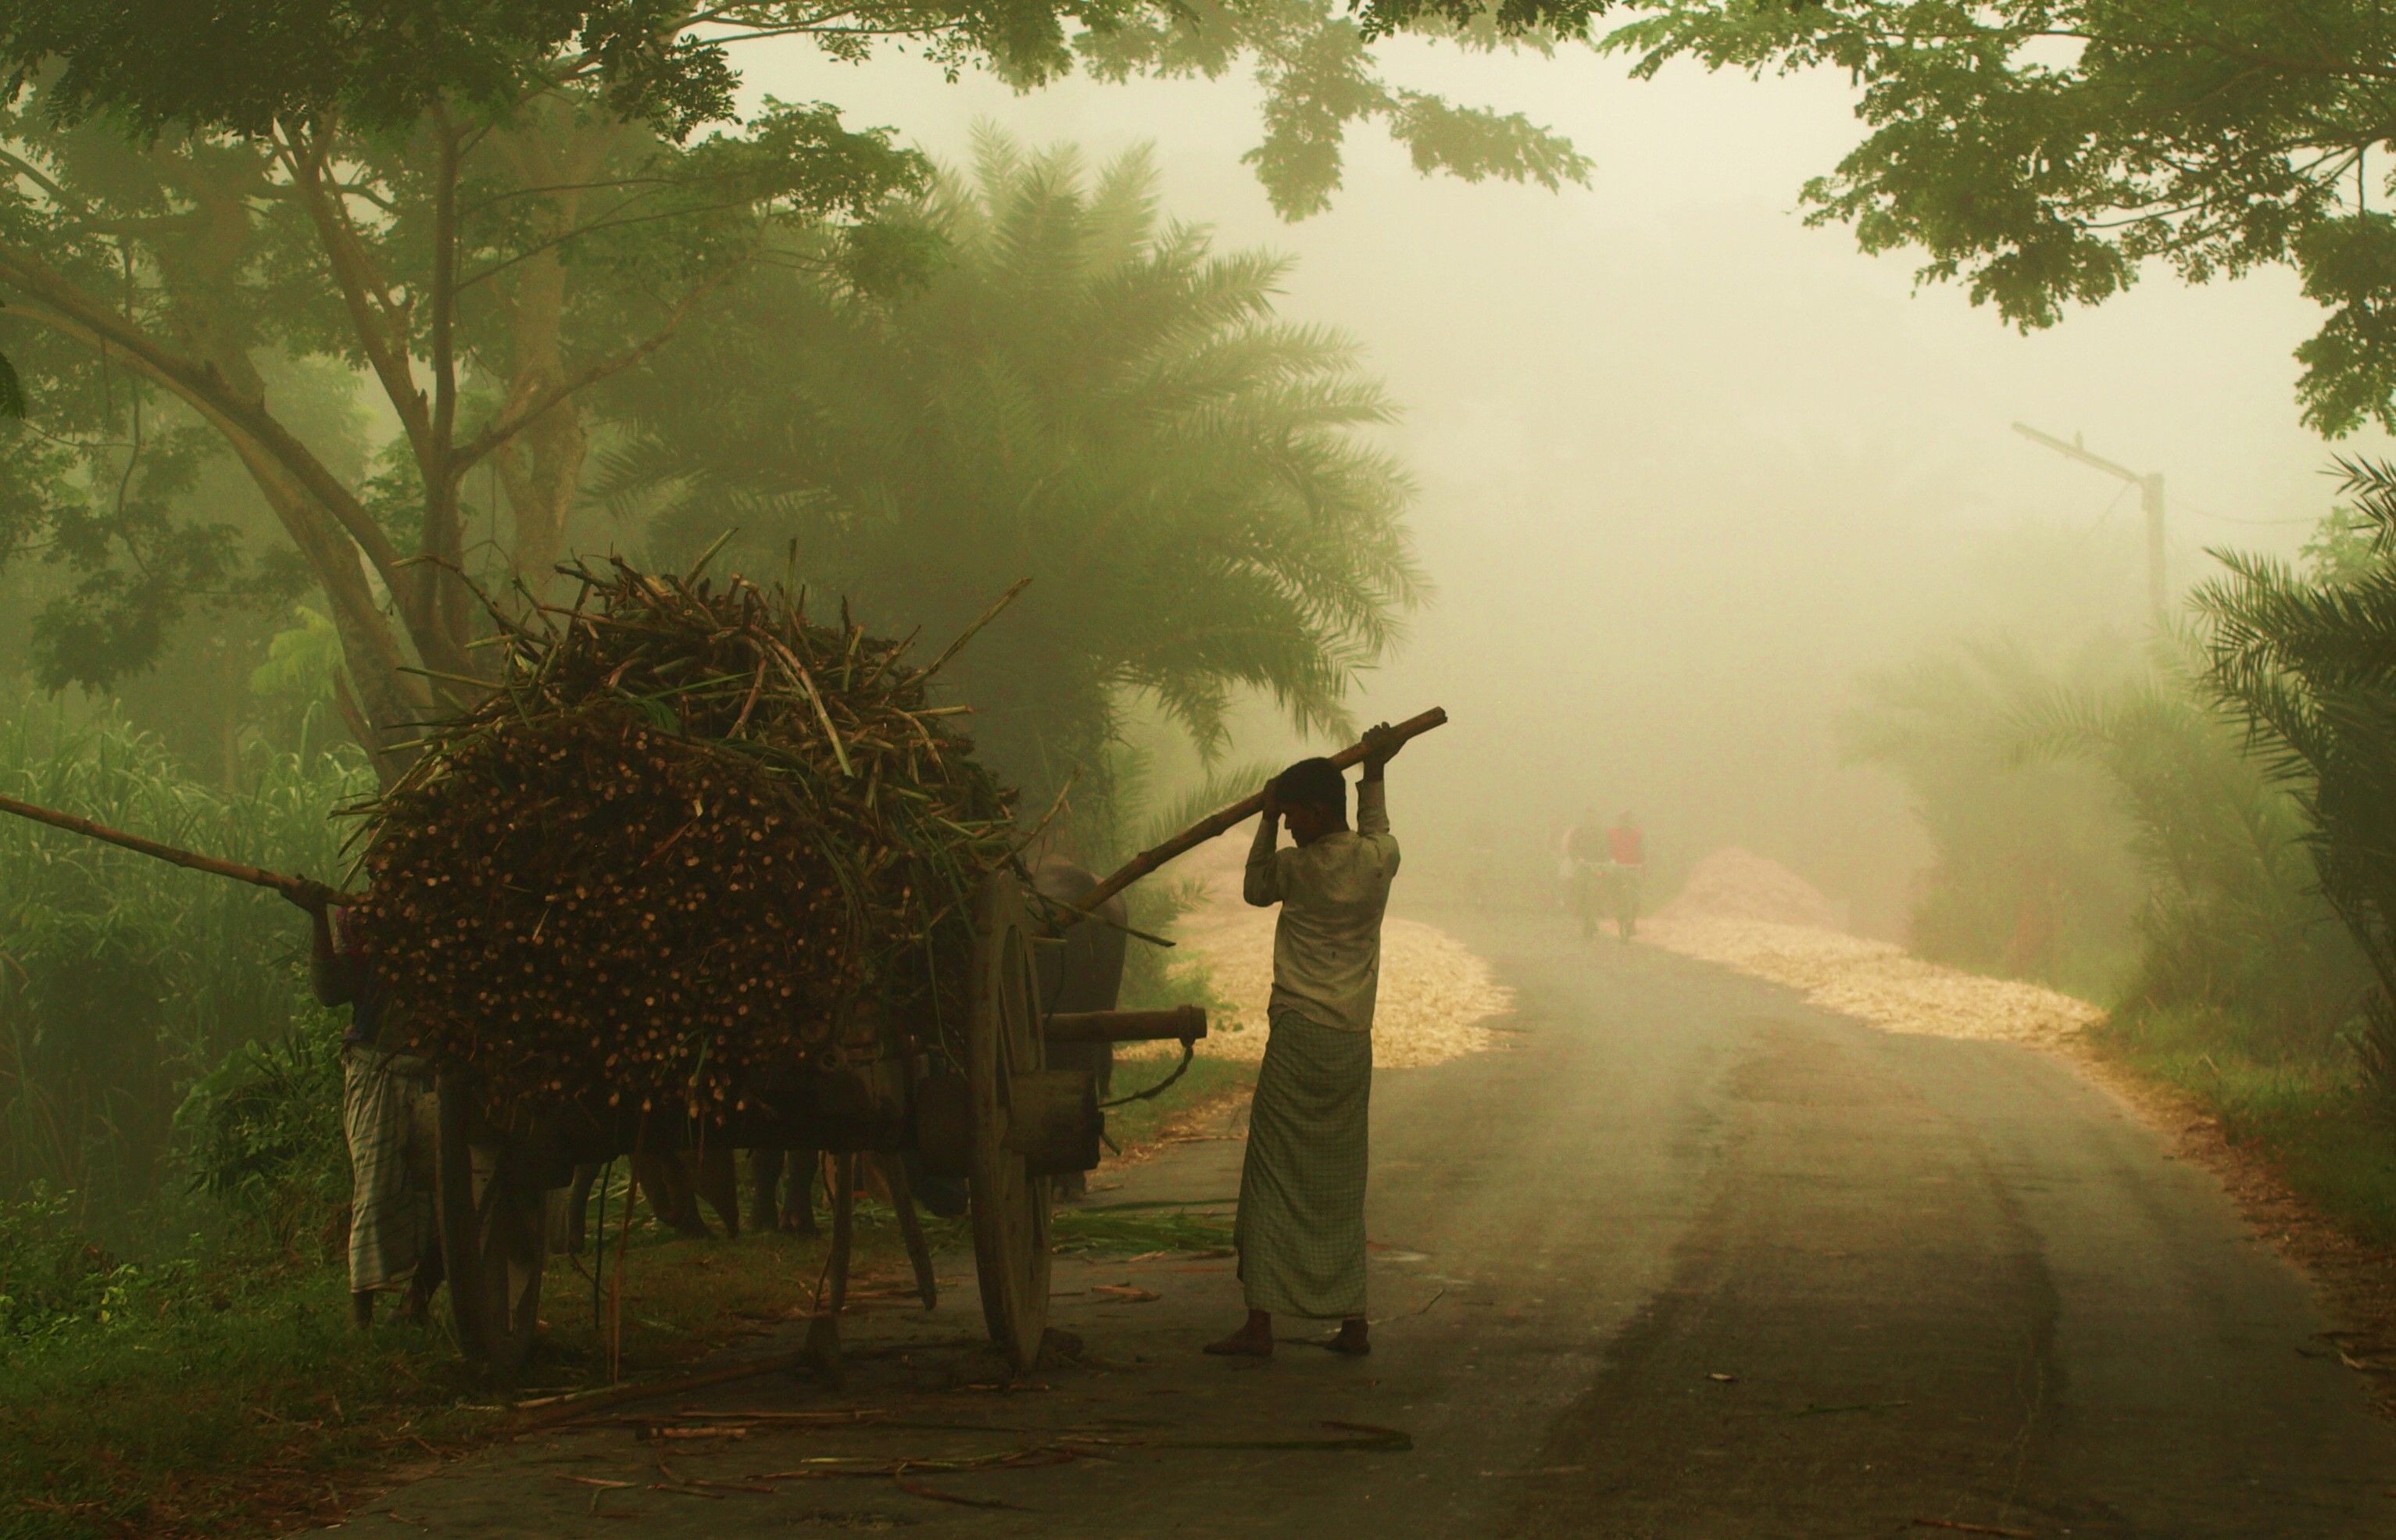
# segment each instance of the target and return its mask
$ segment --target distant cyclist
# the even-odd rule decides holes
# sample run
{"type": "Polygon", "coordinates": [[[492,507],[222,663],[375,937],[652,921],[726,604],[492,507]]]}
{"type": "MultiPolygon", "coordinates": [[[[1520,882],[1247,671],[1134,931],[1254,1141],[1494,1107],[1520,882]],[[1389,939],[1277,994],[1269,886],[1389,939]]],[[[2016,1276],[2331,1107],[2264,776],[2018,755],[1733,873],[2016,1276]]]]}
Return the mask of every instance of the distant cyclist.
{"type": "Polygon", "coordinates": [[[1639,912],[1644,868],[1644,836],[1631,812],[1623,812],[1606,835],[1608,896],[1620,940],[1626,943],[1632,939],[1639,912]]]}
{"type": "Polygon", "coordinates": [[[1603,887],[1613,858],[1610,837],[1593,809],[1585,811],[1565,836],[1564,853],[1575,910],[1581,920],[1583,939],[1591,939],[1597,935],[1603,887]]]}

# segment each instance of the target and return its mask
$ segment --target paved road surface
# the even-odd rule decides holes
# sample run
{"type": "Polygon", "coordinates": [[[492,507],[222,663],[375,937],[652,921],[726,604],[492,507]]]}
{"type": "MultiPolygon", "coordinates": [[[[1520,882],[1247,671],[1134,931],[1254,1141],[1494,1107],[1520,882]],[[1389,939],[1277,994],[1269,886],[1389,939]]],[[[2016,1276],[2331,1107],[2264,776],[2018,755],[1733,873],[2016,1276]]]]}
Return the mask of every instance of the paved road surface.
{"type": "MultiPolygon", "coordinates": [[[[1953,1534],[1919,1520],[2090,1537],[2396,1535],[2396,1428],[2370,1414],[2363,1387],[2316,1334],[2328,1329],[2302,1280],[2251,1239],[2215,1184],[2060,1062],[2017,1047],[1886,1035],[1806,1007],[1788,991],[1644,948],[1584,947],[1552,915],[1436,915],[1492,958],[1523,995],[1514,1050],[1378,1082],[1371,1215],[1378,1354],[1353,1362],[1291,1342],[1270,1365],[1203,1360],[1196,1348],[1238,1320],[1237,1281],[1219,1259],[1059,1265],[1057,1323],[1085,1337],[1088,1359],[1012,1396],[959,1387],[987,1377],[984,1361],[952,1344],[976,1323],[969,1290],[935,1315],[877,1314],[851,1326],[851,1348],[928,1344],[857,1361],[843,1391],[790,1377],[743,1383],[679,1404],[734,1409],[873,1406],[923,1427],[768,1433],[670,1456],[672,1476],[736,1482],[832,1454],[923,1458],[1027,1449],[1062,1431],[1117,1442],[1067,1465],[890,1480],[776,1480],[768,1493],[658,1491],[654,1451],[619,1427],[538,1437],[399,1491],[348,1526],[375,1535],[488,1537],[619,1532],[739,1537],[893,1529],[930,1536],[1597,1536],[1668,1540],[1953,1534]],[[1269,1446],[1355,1438],[1331,1422],[1404,1429],[1410,1452],[1269,1446]],[[603,1495],[593,1520],[591,1488],[561,1475],[641,1482],[603,1495]],[[1130,1304],[1088,1290],[1125,1282],[1165,1297],[1130,1304]]],[[[1128,1173],[1096,1202],[1218,1198],[1235,1191],[1239,1144],[1194,1143],[1128,1173]]]]}

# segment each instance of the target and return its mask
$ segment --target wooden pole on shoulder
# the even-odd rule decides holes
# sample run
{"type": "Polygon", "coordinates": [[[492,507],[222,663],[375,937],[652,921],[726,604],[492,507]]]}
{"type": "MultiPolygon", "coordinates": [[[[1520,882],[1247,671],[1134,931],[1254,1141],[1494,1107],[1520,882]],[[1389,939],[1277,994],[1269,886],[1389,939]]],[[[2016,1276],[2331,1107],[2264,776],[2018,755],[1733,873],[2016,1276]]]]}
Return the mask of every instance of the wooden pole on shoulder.
{"type": "MultiPolygon", "coordinates": [[[[1115,872],[1072,905],[1064,907],[1070,918],[1072,910],[1093,911],[1132,883],[1181,855],[1232,828],[1261,811],[1265,791],[1262,788],[1249,797],[1213,814],[1140,855],[1115,872]]],[[[1391,727],[1391,736],[1401,743],[1446,724],[1447,716],[1443,709],[1435,708],[1391,727]]],[[[1366,746],[1361,741],[1328,757],[1333,764],[1343,770],[1363,761],[1366,746]]]]}

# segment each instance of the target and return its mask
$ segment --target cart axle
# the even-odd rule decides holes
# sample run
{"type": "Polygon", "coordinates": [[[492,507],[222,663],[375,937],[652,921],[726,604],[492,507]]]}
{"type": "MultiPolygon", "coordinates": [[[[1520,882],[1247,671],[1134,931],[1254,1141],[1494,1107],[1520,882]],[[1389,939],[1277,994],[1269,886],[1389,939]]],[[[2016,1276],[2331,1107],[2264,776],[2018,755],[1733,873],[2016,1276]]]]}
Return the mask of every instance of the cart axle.
{"type": "Polygon", "coordinates": [[[1048,1042],[1130,1042],[1176,1040],[1189,1042],[1207,1036],[1207,1017],[1204,1008],[1188,1005],[1164,1010],[1127,1010],[1056,1013],[1045,1017],[1045,1035],[1048,1042]]]}

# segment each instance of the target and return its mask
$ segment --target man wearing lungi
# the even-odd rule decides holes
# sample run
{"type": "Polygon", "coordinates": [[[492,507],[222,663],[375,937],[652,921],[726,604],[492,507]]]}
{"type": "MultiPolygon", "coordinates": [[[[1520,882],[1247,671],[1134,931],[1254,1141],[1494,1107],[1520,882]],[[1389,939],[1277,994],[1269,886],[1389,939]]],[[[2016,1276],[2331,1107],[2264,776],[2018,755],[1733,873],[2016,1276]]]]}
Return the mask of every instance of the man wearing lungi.
{"type": "Polygon", "coordinates": [[[1366,1354],[1364,1197],[1373,1023],[1383,913],[1400,856],[1385,810],[1383,768],[1401,745],[1383,724],[1368,733],[1354,830],[1349,829],[1345,778],[1326,759],[1301,760],[1269,785],[1259,828],[1245,868],[1245,897],[1258,908],[1279,903],[1268,1043],[1254,1095],[1234,1237],[1248,1315],[1242,1328],[1205,1349],[1220,1355],[1270,1357],[1275,1312],[1341,1322],[1327,1347],[1348,1354],[1366,1354]],[[1295,846],[1279,849],[1277,836],[1285,819],[1295,846]]]}
{"type": "Polygon", "coordinates": [[[313,883],[292,896],[312,920],[311,976],[314,994],[324,1005],[349,1004],[353,1015],[343,1041],[343,1127],[353,1172],[349,1255],[353,1321],[361,1329],[371,1325],[378,1293],[405,1293],[407,1318],[422,1321],[441,1274],[430,1187],[419,1168],[429,1163],[426,1135],[432,1095],[429,1068],[419,1059],[393,1053],[382,1037],[389,1013],[384,981],[350,932],[346,911],[337,911],[330,890],[313,883]]]}

